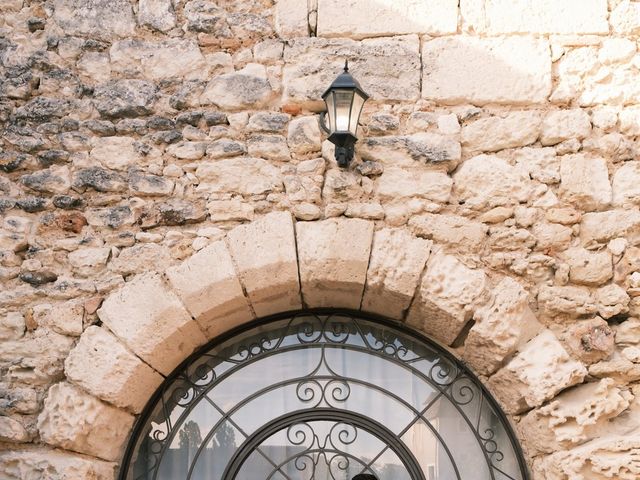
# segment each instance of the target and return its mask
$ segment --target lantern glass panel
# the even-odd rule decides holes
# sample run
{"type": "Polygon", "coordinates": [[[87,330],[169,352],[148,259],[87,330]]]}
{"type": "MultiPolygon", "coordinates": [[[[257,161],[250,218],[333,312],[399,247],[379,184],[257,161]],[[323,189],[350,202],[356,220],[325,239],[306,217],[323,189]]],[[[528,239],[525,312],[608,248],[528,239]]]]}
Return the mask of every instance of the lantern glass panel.
{"type": "Polygon", "coordinates": [[[366,99],[357,92],[355,92],[354,97],[353,104],[351,112],[351,118],[349,123],[350,127],[349,129],[351,133],[355,137],[357,137],[356,132],[357,134],[358,121],[361,114],[362,109],[366,99]]]}
{"type": "Polygon", "coordinates": [[[335,111],[334,92],[329,92],[324,99],[327,107],[327,119],[328,123],[327,127],[331,133],[334,131],[335,121],[335,111]]]}
{"type": "Polygon", "coordinates": [[[331,131],[340,132],[350,132],[350,123],[352,107],[352,103],[354,96],[354,90],[335,90],[334,94],[335,96],[335,112],[336,110],[335,119],[335,130],[331,131]]]}

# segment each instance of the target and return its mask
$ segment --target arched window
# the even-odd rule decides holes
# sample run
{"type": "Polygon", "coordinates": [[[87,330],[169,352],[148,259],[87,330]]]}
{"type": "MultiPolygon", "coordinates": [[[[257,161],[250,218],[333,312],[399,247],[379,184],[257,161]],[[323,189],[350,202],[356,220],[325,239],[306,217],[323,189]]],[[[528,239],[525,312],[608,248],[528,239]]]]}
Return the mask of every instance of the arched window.
{"type": "Polygon", "coordinates": [[[515,437],[502,412],[477,379],[446,350],[396,323],[349,312],[318,310],[280,316],[253,323],[192,356],[165,382],[139,420],[126,453],[121,473],[122,480],[313,480],[347,480],[360,473],[372,474],[381,480],[526,480],[527,471],[515,437]]]}

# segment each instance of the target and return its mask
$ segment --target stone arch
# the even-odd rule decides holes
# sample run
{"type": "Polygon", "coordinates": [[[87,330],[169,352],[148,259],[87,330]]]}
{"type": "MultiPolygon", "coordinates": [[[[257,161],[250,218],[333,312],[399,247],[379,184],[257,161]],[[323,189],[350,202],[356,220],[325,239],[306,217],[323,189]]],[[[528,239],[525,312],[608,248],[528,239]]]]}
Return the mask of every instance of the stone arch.
{"type": "MultiPolygon", "coordinates": [[[[288,212],[275,212],[230,231],[224,240],[216,241],[167,271],[139,274],[106,299],[97,313],[103,324],[87,328],[65,362],[66,381],[51,387],[38,423],[43,440],[52,445],[100,458],[106,462],[119,462],[134,421],[161,382],[198,347],[226,331],[261,316],[309,307],[330,307],[360,310],[405,322],[443,344],[450,347],[482,377],[509,414],[517,414],[544,403],[565,388],[583,381],[587,372],[583,365],[570,357],[554,334],[540,326],[528,305],[526,289],[508,277],[496,278],[484,271],[470,267],[429,240],[416,237],[406,228],[375,229],[372,221],[344,218],[295,223],[288,212]],[[92,417],[82,425],[64,428],[63,416],[74,409],[92,417]]],[[[115,468],[115,464],[97,462],[103,468],[115,468]]]]}

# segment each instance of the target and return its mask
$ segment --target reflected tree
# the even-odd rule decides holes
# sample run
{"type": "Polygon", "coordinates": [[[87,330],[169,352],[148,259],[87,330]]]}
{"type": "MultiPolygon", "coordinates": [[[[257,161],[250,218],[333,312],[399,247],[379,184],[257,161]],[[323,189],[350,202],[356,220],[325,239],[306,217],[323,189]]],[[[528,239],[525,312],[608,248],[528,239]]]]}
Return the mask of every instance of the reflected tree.
{"type": "Polygon", "coordinates": [[[191,462],[198,448],[202,442],[202,438],[199,426],[196,421],[190,420],[185,423],[179,434],[179,449],[187,452],[189,464],[191,462]]]}

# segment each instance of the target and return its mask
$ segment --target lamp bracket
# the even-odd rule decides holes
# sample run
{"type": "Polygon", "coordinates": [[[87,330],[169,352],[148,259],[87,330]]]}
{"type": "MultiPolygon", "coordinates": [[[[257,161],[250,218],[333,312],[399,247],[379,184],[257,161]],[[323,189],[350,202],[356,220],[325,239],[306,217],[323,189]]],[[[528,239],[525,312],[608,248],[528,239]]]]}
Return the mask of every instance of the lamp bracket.
{"type": "Polygon", "coordinates": [[[348,167],[350,163],[354,156],[354,146],[347,146],[343,147],[335,146],[335,157],[337,162],[340,167],[344,168],[348,167]]]}
{"type": "Polygon", "coordinates": [[[326,116],[327,112],[321,112],[319,118],[319,124],[322,129],[328,134],[332,134],[326,123],[326,116]]]}

